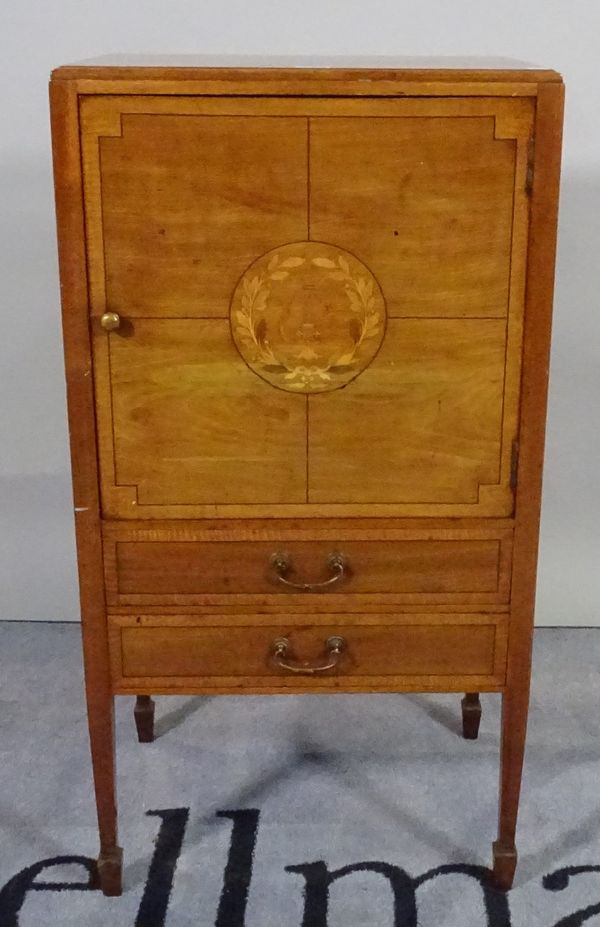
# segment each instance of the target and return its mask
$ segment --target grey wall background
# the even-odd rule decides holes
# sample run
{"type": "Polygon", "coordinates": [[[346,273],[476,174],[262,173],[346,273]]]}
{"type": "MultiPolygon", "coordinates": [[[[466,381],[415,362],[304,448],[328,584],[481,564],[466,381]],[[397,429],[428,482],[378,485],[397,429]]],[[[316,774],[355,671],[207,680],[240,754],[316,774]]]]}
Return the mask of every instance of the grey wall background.
{"type": "Polygon", "coordinates": [[[600,625],[600,567],[598,556],[600,430],[598,404],[600,393],[600,82],[598,76],[599,3],[581,0],[478,0],[332,0],[193,0],[56,0],[51,4],[20,0],[0,12],[0,306],[0,619],[78,620],[78,612],[60,330],[46,86],[48,73],[54,65],[112,52],[161,53],[508,55],[561,70],[567,83],[567,107],[550,406],[537,617],[538,624],[600,625]]]}

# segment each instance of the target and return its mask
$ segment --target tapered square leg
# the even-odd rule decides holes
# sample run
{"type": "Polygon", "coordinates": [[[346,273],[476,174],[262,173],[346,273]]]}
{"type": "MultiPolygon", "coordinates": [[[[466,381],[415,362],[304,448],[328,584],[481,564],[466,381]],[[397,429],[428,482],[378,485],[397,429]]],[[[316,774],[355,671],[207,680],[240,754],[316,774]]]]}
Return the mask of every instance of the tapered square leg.
{"type": "Polygon", "coordinates": [[[462,719],[463,737],[466,739],[477,739],[479,731],[482,709],[478,693],[466,693],[461,702],[462,710],[462,719]]]}
{"type": "Polygon", "coordinates": [[[122,891],[122,851],[118,843],[116,782],[114,700],[111,688],[109,665],[98,658],[98,653],[103,655],[108,651],[98,646],[103,641],[95,626],[91,628],[89,623],[83,622],[84,658],[86,662],[86,693],[91,754],[100,842],[100,851],[97,866],[97,883],[105,895],[120,895],[122,891]]]}
{"type": "Polygon", "coordinates": [[[504,892],[512,887],[517,863],[517,853],[515,839],[524,755],[529,693],[527,685],[507,689],[502,696],[502,731],[498,837],[493,846],[493,885],[504,892]]]}
{"type": "Polygon", "coordinates": [[[147,695],[138,695],[134,709],[134,715],[138,738],[139,743],[149,743],[154,741],[154,724],[155,704],[152,698],[147,695]]]}
{"type": "Polygon", "coordinates": [[[122,891],[122,851],[118,844],[114,730],[114,700],[109,690],[97,688],[92,690],[88,688],[88,708],[90,741],[100,840],[100,852],[97,865],[98,885],[105,895],[120,895],[122,891]]]}

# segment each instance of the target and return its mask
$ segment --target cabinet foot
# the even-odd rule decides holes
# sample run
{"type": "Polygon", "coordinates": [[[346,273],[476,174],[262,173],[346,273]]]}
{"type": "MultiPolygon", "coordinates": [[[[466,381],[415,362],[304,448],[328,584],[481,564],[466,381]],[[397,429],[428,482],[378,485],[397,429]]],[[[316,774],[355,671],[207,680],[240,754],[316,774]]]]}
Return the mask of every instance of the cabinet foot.
{"type": "Polygon", "coordinates": [[[134,717],[137,731],[138,741],[141,743],[149,743],[154,741],[154,718],[155,704],[152,698],[147,695],[137,695],[134,711],[134,717]]]}
{"type": "Polygon", "coordinates": [[[122,893],[122,870],[123,852],[120,847],[115,847],[109,851],[101,851],[97,861],[97,885],[105,896],[120,896],[122,893]]]}
{"type": "Polygon", "coordinates": [[[462,719],[463,737],[466,739],[477,739],[478,735],[482,711],[478,693],[466,693],[461,702],[462,710],[462,719]]]}
{"type": "Polygon", "coordinates": [[[492,883],[497,890],[507,891],[512,887],[517,863],[517,852],[515,846],[504,846],[497,840],[493,845],[493,864],[492,883]]]}

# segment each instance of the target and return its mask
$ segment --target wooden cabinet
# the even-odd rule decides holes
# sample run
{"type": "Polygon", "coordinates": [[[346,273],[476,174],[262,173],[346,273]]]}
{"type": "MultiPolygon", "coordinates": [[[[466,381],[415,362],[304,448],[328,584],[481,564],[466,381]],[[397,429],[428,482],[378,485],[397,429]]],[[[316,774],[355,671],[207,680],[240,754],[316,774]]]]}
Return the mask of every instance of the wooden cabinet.
{"type": "Polygon", "coordinates": [[[465,718],[475,717],[479,690],[503,694],[503,738],[499,836],[493,853],[496,885],[510,887],[517,858],[514,841],[528,699],[562,114],[562,82],[556,72],[485,64],[428,66],[388,61],[377,67],[214,67],[200,61],[169,65],[107,61],[60,68],[52,74],[51,96],[65,344],[87,690],[100,832],[99,878],[105,893],[120,893],[121,858],[116,829],[112,717],[114,694],[138,694],[138,716],[150,716],[149,694],[216,692],[466,691],[465,718]]]}

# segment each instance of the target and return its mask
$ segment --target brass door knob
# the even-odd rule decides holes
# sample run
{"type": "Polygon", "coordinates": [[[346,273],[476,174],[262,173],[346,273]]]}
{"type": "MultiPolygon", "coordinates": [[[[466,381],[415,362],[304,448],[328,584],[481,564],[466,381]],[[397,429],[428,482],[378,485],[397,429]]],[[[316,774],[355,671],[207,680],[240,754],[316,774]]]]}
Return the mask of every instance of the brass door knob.
{"type": "Polygon", "coordinates": [[[121,323],[121,318],[116,312],[105,312],[100,319],[100,323],[103,329],[110,332],[119,328],[121,323]]]}

